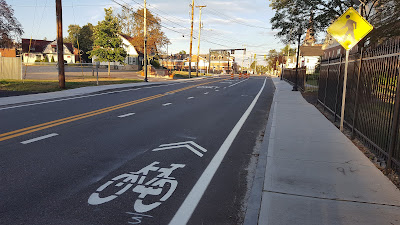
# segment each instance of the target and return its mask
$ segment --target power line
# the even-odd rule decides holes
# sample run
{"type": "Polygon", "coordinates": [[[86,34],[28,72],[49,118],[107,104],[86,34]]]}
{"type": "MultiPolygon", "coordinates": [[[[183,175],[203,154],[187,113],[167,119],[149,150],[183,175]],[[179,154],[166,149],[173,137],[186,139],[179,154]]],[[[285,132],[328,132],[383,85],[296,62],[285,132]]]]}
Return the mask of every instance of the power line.
{"type": "MultiPolygon", "coordinates": [[[[219,11],[213,10],[211,7],[206,10],[207,11],[208,11],[212,14],[216,16],[226,20],[226,18],[228,18],[232,19],[228,21],[233,22],[241,25],[255,28],[264,29],[271,29],[273,28],[269,28],[255,25],[249,24],[245,22],[237,20],[237,18],[234,18],[219,11]]],[[[201,1],[204,2],[203,0],[201,1]]]]}
{"type": "MultiPolygon", "coordinates": [[[[134,14],[144,18],[144,16],[137,13],[131,8],[129,8],[126,6],[114,0],[110,0],[117,4],[126,9],[133,12],[134,14]]],[[[180,32],[167,27],[162,25],[161,23],[160,26],[171,31],[178,33],[182,35],[186,35],[185,34],[180,32]]],[[[151,21],[156,23],[158,22],[147,18],[146,21],[151,21]]],[[[126,4],[129,5],[130,7],[130,4],[126,4]]]]}
{"type": "MultiPolygon", "coordinates": [[[[183,26],[182,25],[175,22],[161,15],[160,14],[153,11],[150,11],[148,8],[147,11],[149,11],[153,13],[154,14],[158,15],[160,17],[164,18],[166,20],[171,22],[172,23],[184,28],[187,28],[183,26]]],[[[135,3],[142,7],[144,6],[140,3],[134,0],[133,0],[135,3]]],[[[127,5],[131,5],[129,4],[123,0],[119,0],[125,3],[127,5]]]]}

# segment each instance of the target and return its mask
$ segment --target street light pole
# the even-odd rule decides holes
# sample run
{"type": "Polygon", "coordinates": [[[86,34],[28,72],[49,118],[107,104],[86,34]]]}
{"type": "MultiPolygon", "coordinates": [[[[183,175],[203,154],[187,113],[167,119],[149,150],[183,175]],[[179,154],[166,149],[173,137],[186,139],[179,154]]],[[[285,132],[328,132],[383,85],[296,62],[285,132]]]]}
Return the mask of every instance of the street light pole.
{"type": "Polygon", "coordinates": [[[144,0],[144,77],[145,75],[144,81],[147,82],[148,82],[147,73],[147,13],[146,4],[146,0],[144,0]]]}
{"type": "Polygon", "coordinates": [[[301,33],[302,31],[300,27],[298,30],[298,40],[297,57],[296,66],[295,81],[292,91],[298,91],[298,84],[297,86],[298,80],[298,72],[299,56],[299,52],[301,37],[301,33]]]}

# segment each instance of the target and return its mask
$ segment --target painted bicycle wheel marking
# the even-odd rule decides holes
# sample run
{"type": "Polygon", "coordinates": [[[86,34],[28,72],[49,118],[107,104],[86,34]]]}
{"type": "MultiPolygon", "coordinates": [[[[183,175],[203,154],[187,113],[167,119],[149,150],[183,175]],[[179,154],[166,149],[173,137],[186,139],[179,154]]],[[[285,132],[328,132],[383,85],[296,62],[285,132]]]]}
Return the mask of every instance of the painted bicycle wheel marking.
{"type": "Polygon", "coordinates": [[[125,173],[115,177],[101,186],[93,193],[89,196],[88,203],[91,205],[100,205],[116,199],[130,189],[134,192],[139,194],[139,195],[134,204],[134,209],[136,212],[143,213],[150,211],[154,209],[170,198],[177,187],[178,181],[170,175],[177,169],[185,167],[185,164],[170,164],[170,168],[163,168],[158,166],[159,162],[156,161],[136,172],[125,173]],[[113,186],[120,188],[118,191],[110,195],[102,196],[102,192],[106,189],[113,186]],[[160,196],[159,200],[148,204],[143,203],[147,196],[160,196]],[[149,172],[158,172],[158,175],[150,179],[148,176],[149,172]],[[168,188],[165,194],[161,195],[165,191],[164,188],[168,188]]]}

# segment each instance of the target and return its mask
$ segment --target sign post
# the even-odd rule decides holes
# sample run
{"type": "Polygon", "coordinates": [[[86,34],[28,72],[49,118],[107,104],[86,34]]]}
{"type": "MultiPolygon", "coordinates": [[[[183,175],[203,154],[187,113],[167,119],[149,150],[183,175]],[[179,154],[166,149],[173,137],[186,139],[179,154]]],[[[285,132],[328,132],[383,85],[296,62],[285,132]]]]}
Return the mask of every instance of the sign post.
{"type": "Polygon", "coordinates": [[[351,49],[373,29],[373,26],[366,21],[356,10],[350,7],[346,12],[337,19],[328,27],[327,32],[341,44],[346,50],[346,55],[344,77],[343,86],[342,103],[341,110],[340,131],[343,131],[344,116],[345,110],[346,91],[347,83],[347,73],[348,69],[349,53],[351,49]]]}

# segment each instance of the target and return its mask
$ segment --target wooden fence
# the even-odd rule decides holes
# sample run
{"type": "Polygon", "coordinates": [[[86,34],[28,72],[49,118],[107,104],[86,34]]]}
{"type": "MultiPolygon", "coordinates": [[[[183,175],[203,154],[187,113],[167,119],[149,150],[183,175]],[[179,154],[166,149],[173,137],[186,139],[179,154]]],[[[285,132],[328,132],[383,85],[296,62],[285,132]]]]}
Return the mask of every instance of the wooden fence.
{"type": "Polygon", "coordinates": [[[20,80],[22,77],[21,63],[21,59],[17,57],[0,57],[0,79],[15,79],[20,80]]]}

